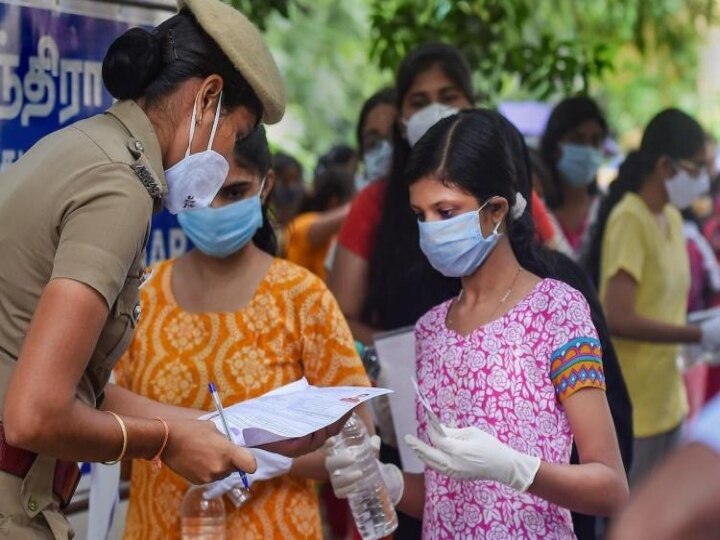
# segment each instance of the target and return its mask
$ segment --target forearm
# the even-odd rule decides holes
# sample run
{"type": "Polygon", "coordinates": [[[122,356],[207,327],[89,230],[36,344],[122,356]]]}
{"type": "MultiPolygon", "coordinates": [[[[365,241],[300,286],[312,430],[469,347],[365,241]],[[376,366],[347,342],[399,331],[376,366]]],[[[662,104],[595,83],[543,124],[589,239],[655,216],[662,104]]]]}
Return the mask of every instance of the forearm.
{"type": "Polygon", "coordinates": [[[311,453],[294,459],[289,473],[294,476],[322,481],[327,481],[329,477],[325,465],[326,452],[323,447],[311,453]]]}
{"type": "Polygon", "coordinates": [[[103,404],[103,410],[113,411],[118,414],[131,416],[141,418],[151,418],[160,417],[166,420],[194,420],[203,414],[202,411],[161,403],[135,393],[114,384],[108,384],[105,389],[105,400],[103,404]]]}
{"type": "Polygon", "coordinates": [[[408,515],[417,519],[422,519],[424,507],[425,491],[425,483],[424,474],[403,473],[404,485],[404,489],[402,497],[396,506],[397,509],[408,515]]]}
{"type": "Polygon", "coordinates": [[[613,337],[642,341],[661,343],[698,343],[702,337],[700,327],[689,325],[674,325],[632,313],[614,315],[609,312],[608,321],[613,337]]]}
{"type": "MultiPolygon", "coordinates": [[[[121,427],[116,418],[111,415],[94,409],[77,399],[64,408],[56,410],[49,415],[38,411],[38,420],[43,425],[29,428],[29,433],[34,434],[21,440],[19,446],[30,451],[69,461],[88,462],[113,461],[119,457],[123,446],[123,435],[121,427]]],[[[163,444],[165,433],[163,424],[157,420],[153,420],[120,415],[127,432],[127,447],[124,457],[128,459],[149,459],[154,457],[163,444]]]]}
{"type": "Polygon", "coordinates": [[[330,211],[323,212],[311,226],[308,231],[308,239],[312,247],[318,248],[324,245],[334,236],[338,234],[347,215],[349,209],[349,205],[344,206],[330,211]]]}
{"type": "Polygon", "coordinates": [[[628,492],[627,482],[616,473],[612,468],[600,463],[589,463],[577,465],[542,463],[528,492],[559,506],[577,512],[592,515],[611,516],[627,501],[628,492]]]}
{"type": "Polygon", "coordinates": [[[328,275],[328,287],[335,297],[348,323],[354,338],[365,344],[373,344],[373,337],[378,331],[362,321],[362,314],[367,295],[369,276],[369,261],[345,247],[339,242],[337,248],[333,267],[328,275]]]}
{"type": "Polygon", "coordinates": [[[354,339],[366,345],[370,345],[374,343],[374,336],[381,331],[364,323],[357,319],[346,316],[346,318],[354,339]]]}

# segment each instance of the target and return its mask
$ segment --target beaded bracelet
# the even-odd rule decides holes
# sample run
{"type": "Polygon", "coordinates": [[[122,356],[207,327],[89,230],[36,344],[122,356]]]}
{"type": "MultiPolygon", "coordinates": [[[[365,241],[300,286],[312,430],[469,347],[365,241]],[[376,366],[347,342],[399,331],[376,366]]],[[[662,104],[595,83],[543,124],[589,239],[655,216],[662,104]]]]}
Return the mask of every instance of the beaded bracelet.
{"type": "Polygon", "coordinates": [[[165,449],[169,438],[169,426],[165,420],[159,417],[154,418],[159,421],[163,424],[164,430],[164,438],[162,444],[157,453],[151,460],[151,461],[155,466],[158,470],[162,468],[161,456],[165,449]]]}

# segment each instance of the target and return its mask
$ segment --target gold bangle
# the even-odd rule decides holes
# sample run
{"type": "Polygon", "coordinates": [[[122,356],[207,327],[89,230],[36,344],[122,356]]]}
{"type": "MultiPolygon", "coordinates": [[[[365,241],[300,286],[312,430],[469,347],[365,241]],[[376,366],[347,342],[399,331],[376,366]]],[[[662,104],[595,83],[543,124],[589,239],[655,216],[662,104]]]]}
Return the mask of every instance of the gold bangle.
{"type": "Polygon", "coordinates": [[[128,436],[127,432],[126,427],[121,417],[117,414],[111,411],[104,411],[111,415],[116,419],[120,426],[122,431],[123,438],[123,442],[122,449],[117,459],[113,461],[107,462],[101,462],[106,465],[111,465],[115,464],[119,462],[123,459],[125,455],[127,450],[128,440],[128,436]]]}

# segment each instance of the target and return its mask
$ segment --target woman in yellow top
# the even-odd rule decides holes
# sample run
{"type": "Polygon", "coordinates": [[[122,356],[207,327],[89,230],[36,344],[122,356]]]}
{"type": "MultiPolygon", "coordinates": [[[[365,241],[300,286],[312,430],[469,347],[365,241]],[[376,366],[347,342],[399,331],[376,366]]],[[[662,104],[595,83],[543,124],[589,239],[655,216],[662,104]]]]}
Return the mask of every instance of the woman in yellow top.
{"type": "Polygon", "coordinates": [[[599,273],[600,291],[621,366],[632,402],[635,439],[630,481],[635,486],[676,443],[688,408],[682,376],[677,364],[678,343],[699,343],[707,347],[720,347],[720,319],[713,319],[700,326],[686,325],[688,295],[690,280],[688,259],[680,212],[709,189],[709,176],[706,168],[704,131],[693,118],[676,109],[668,109],[658,114],[647,126],[639,150],[629,155],[601,208],[590,267],[599,273]]]}
{"type": "Polygon", "coordinates": [[[349,204],[355,192],[354,177],[350,172],[337,166],[332,166],[319,171],[315,176],[312,193],[303,203],[298,216],[291,221],[287,228],[285,240],[285,253],[288,260],[309,270],[325,281],[326,276],[325,263],[334,239],[339,232],[349,210],[349,204]]]}
{"type": "MultiPolygon", "coordinates": [[[[263,128],[235,147],[235,164],[210,209],[185,212],[179,222],[197,248],[178,259],[159,263],[141,294],[146,309],[131,347],[116,369],[119,384],[164,403],[209,410],[213,406],[206,388],[210,380],[216,382],[223,401],[228,404],[255,397],[305,376],[314,385],[369,385],[346,323],[333,297],[318,278],[289,262],[275,258],[275,237],[263,206],[274,180],[263,128]]],[[[278,457],[269,464],[263,455],[256,454],[259,470],[250,477],[252,498],[235,512],[228,506],[228,538],[259,539],[322,538],[318,503],[311,478],[325,479],[322,450],[294,460],[278,457]]],[[[134,462],[125,538],[146,540],[179,538],[179,508],[188,483],[170,470],[155,471],[144,462],[134,462]]]]}

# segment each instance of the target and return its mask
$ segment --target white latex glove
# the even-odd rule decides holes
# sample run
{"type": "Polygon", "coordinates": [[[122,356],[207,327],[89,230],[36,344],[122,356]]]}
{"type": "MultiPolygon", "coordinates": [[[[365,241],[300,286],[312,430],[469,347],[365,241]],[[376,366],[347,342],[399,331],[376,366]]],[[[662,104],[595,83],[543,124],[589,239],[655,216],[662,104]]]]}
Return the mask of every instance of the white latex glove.
{"type": "Polygon", "coordinates": [[[701,332],[701,339],[700,343],[707,349],[716,349],[720,348],[720,317],[714,317],[700,324],[701,332]]]}
{"type": "MultiPolygon", "coordinates": [[[[257,469],[255,473],[247,474],[247,479],[250,487],[254,482],[268,480],[286,474],[290,470],[293,461],[292,458],[254,448],[249,448],[250,452],[254,455],[257,463],[257,469]]],[[[205,492],[205,496],[209,499],[221,496],[235,488],[245,489],[240,474],[236,472],[221,480],[209,484],[208,488],[205,492]]]]}
{"type": "MultiPolygon", "coordinates": [[[[363,472],[356,469],[357,460],[351,452],[346,450],[328,456],[325,461],[325,466],[329,474],[331,484],[336,497],[340,499],[346,498],[356,490],[359,482],[363,477],[363,472]]],[[[402,473],[397,467],[391,464],[384,464],[376,459],[381,477],[387,489],[393,504],[397,504],[402,497],[404,490],[404,481],[402,473]]],[[[380,438],[375,435],[370,438],[370,442],[377,456],[380,446],[380,438]]],[[[325,444],[325,449],[330,449],[335,443],[335,438],[331,437],[325,444]]]]}
{"type": "Polygon", "coordinates": [[[541,463],[539,458],[520,453],[499,441],[493,436],[475,427],[461,428],[457,429],[443,426],[444,434],[440,433],[428,423],[428,432],[434,447],[428,445],[411,435],[406,435],[405,440],[423,462],[443,475],[462,480],[490,480],[499,482],[522,492],[526,491],[533,481],[541,463]]]}

